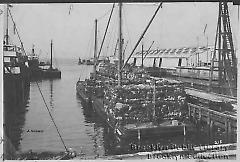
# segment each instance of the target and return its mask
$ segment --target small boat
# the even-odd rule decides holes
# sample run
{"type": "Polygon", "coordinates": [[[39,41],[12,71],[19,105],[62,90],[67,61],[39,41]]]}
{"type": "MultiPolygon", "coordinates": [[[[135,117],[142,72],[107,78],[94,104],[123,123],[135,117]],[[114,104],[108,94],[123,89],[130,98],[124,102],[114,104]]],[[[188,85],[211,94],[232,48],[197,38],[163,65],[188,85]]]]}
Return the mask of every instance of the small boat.
{"type": "Polygon", "coordinates": [[[50,67],[47,69],[43,69],[43,78],[52,78],[50,79],[57,78],[61,78],[61,71],[56,68],[53,68],[52,63],[52,50],[53,44],[51,39],[51,58],[50,67]]]}
{"type": "Polygon", "coordinates": [[[94,65],[94,62],[93,58],[89,59],[83,59],[79,58],[78,65],[94,65]]]}

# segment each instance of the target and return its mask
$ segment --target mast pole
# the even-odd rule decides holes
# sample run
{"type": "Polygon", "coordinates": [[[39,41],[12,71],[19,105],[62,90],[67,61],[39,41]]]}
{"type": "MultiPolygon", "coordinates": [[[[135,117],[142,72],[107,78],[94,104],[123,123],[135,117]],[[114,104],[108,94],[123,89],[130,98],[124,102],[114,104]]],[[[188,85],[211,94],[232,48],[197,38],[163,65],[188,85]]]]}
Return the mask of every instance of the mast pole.
{"type": "Polygon", "coordinates": [[[96,73],[97,59],[97,19],[95,19],[95,39],[94,52],[94,78],[96,78],[96,73]]]}
{"type": "Polygon", "coordinates": [[[125,56],[125,52],[128,44],[128,40],[126,44],[126,45],[123,51],[123,64],[124,62],[125,56]]]}
{"type": "Polygon", "coordinates": [[[9,4],[7,4],[7,10],[6,15],[7,13],[6,26],[6,45],[10,44],[9,43],[9,39],[8,30],[8,21],[9,13],[8,15],[9,10],[8,12],[9,8],[9,4]]]}
{"type": "Polygon", "coordinates": [[[117,47],[119,40],[118,38],[115,46],[114,53],[113,55],[115,56],[116,54],[117,47]]]}
{"type": "Polygon", "coordinates": [[[142,54],[142,60],[141,67],[143,68],[144,57],[143,44],[142,42],[142,50],[141,48],[142,52],[141,50],[142,54]]]}
{"type": "Polygon", "coordinates": [[[113,10],[115,6],[115,3],[114,3],[109,17],[106,29],[105,30],[104,36],[101,44],[97,58],[98,59],[102,50],[103,45],[107,32],[110,22],[112,16],[113,10]]]}
{"type": "Polygon", "coordinates": [[[53,43],[51,39],[51,60],[50,69],[52,69],[52,49],[53,43]]]}
{"type": "Polygon", "coordinates": [[[122,77],[121,73],[122,65],[122,3],[119,3],[119,48],[118,63],[118,85],[121,86],[121,81],[122,77]]]}

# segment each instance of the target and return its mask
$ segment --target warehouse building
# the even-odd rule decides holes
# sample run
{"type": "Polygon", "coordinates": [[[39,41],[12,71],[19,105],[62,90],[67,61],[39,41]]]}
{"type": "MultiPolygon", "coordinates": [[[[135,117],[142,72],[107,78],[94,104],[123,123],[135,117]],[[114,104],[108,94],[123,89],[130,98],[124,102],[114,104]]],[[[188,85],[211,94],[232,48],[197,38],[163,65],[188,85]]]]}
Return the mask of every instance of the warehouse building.
{"type": "Polygon", "coordinates": [[[200,66],[209,66],[211,61],[211,57],[213,52],[213,48],[211,47],[206,47],[202,46],[204,47],[186,47],[170,49],[162,49],[150,50],[149,52],[145,51],[141,51],[134,53],[129,62],[135,65],[136,66],[141,66],[142,64],[142,57],[143,59],[144,57],[143,66],[148,67],[152,67],[169,68],[184,67],[195,66],[193,67],[200,66]]]}

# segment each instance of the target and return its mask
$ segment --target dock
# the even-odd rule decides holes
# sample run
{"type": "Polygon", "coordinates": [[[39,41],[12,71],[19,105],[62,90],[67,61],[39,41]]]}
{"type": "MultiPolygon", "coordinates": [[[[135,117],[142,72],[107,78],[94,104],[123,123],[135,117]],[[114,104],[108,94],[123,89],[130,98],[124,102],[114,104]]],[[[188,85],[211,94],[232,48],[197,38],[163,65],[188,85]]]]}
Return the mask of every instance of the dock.
{"type": "Polygon", "coordinates": [[[229,112],[230,111],[225,111],[221,112],[217,111],[211,109],[211,107],[207,107],[196,105],[191,103],[187,103],[188,107],[188,115],[191,120],[196,124],[207,124],[208,128],[209,128],[209,132],[212,132],[213,126],[215,126],[219,127],[224,130],[225,138],[226,141],[229,142],[231,141],[234,135],[236,135],[237,127],[237,114],[236,105],[237,101],[235,98],[217,94],[204,92],[204,91],[193,89],[189,88],[191,89],[186,89],[186,94],[188,95],[192,95],[204,98],[212,101],[219,102],[221,101],[224,102],[232,103],[233,107],[233,111],[229,112]]]}
{"type": "Polygon", "coordinates": [[[197,89],[187,87],[185,88],[186,94],[191,95],[192,95],[200,97],[211,100],[219,102],[220,101],[228,102],[233,103],[237,103],[237,98],[233,97],[220,94],[214,93],[210,92],[212,93],[209,93],[205,91],[197,89]]]}

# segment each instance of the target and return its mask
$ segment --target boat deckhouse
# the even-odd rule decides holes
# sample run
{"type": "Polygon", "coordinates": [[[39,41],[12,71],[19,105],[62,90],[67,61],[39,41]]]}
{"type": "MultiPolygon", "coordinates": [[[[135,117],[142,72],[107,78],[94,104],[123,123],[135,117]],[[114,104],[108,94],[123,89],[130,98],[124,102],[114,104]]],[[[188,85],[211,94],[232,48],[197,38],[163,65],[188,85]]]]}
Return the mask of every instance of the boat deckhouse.
{"type": "Polygon", "coordinates": [[[204,46],[200,47],[184,47],[180,48],[164,49],[159,49],[147,51],[141,51],[137,52],[133,55],[129,61],[129,62],[134,64],[136,66],[141,66],[142,64],[142,58],[144,58],[143,64],[143,66],[148,67],[149,67],[172,68],[190,66],[206,66],[210,65],[211,59],[210,59],[213,52],[213,48],[211,47],[207,47],[204,46]]]}

